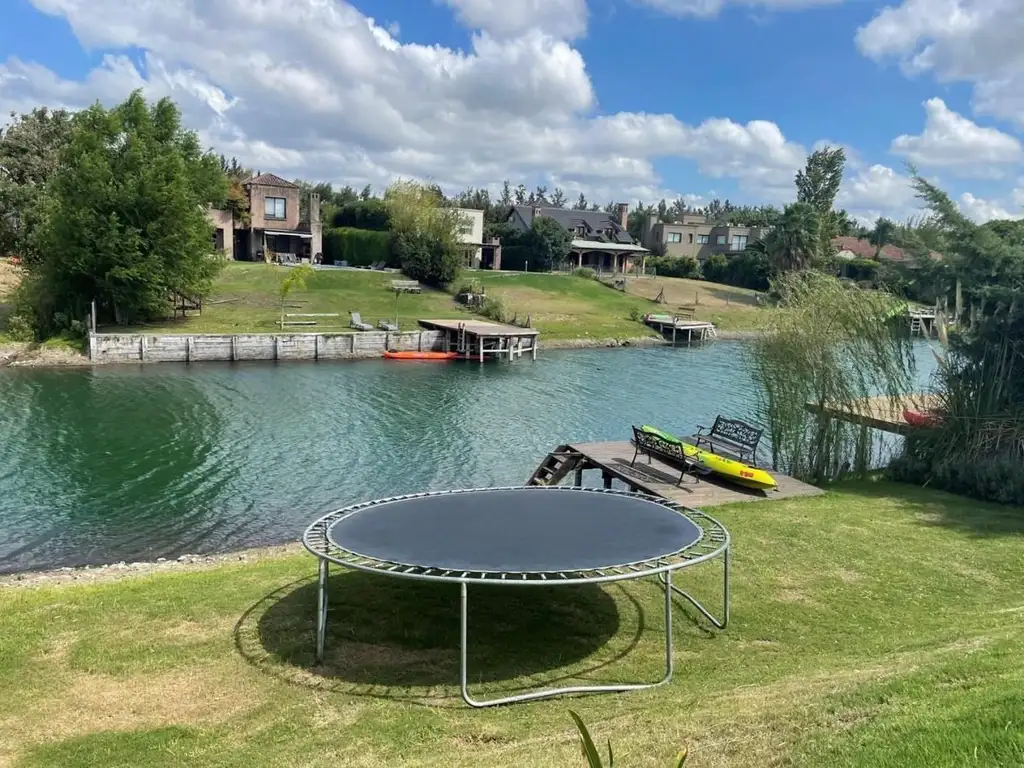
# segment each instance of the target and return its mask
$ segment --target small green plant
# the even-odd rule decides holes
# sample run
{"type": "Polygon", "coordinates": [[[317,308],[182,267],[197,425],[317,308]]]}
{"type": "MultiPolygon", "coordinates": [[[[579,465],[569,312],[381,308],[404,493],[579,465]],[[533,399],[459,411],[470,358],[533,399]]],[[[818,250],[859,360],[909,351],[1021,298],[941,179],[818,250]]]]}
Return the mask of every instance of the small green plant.
{"type": "MultiPolygon", "coordinates": [[[[579,715],[574,710],[569,710],[569,714],[573,718],[580,736],[581,750],[586,759],[589,768],[614,768],[614,758],[610,740],[607,742],[608,762],[605,764],[586,726],[579,715]]],[[[673,764],[673,768],[682,768],[686,761],[688,753],[685,748],[678,753],[673,764]]]]}
{"type": "Polygon", "coordinates": [[[282,331],[284,328],[285,316],[285,303],[292,290],[305,290],[309,278],[315,275],[315,270],[307,264],[303,264],[295,267],[289,268],[289,272],[283,279],[279,288],[279,295],[281,306],[280,324],[282,331]]]}
{"type": "Polygon", "coordinates": [[[580,267],[573,270],[572,274],[575,276],[587,279],[596,279],[597,275],[596,271],[589,267],[580,267]]]}
{"type": "Polygon", "coordinates": [[[635,306],[630,307],[628,315],[630,320],[638,322],[642,320],[644,314],[635,306]]]}
{"type": "Polygon", "coordinates": [[[487,296],[478,310],[480,314],[494,321],[503,323],[508,322],[509,312],[500,296],[487,296]]]}

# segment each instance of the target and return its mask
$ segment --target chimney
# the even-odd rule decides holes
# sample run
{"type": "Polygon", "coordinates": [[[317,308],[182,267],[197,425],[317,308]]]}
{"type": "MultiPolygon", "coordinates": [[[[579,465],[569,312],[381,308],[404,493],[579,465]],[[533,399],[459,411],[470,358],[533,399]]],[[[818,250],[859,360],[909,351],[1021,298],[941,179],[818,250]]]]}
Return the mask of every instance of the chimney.
{"type": "Polygon", "coordinates": [[[628,226],[628,217],[629,203],[617,203],[617,210],[621,227],[625,230],[628,226]]]}
{"type": "Polygon", "coordinates": [[[538,218],[542,215],[540,211],[540,207],[536,204],[531,207],[531,224],[538,218]]]}
{"type": "Polygon", "coordinates": [[[309,198],[309,220],[311,237],[310,248],[311,256],[316,257],[322,257],[323,241],[323,228],[321,220],[321,211],[320,209],[321,201],[319,193],[310,193],[309,198]]]}

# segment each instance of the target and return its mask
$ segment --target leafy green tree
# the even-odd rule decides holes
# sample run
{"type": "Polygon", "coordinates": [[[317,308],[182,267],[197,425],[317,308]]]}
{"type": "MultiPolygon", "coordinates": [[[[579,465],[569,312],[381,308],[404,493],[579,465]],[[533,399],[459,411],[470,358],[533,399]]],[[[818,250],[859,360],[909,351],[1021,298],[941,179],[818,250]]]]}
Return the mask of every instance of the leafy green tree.
{"type": "Polygon", "coordinates": [[[287,274],[283,278],[279,287],[280,311],[281,311],[280,326],[283,331],[285,320],[285,306],[288,296],[295,291],[305,290],[310,279],[315,276],[315,271],[309,264],[301,264],[294,267],[281,267],[287,270],[287,274]]]}
{"type": "Polygon", "coordinates": [[[765,251],[771,261],[774,271],[778,273],[808,269],[818,252],[820,231],[818,214],[809,203],[798,202],[785,206],[773,229],[764,239],[765,251]]]}
{"type": "Polygon", "coordinates": [[[564,192],[560,187],[555,187],[550,198],[550,205],[557,208],[565,208],[568,202],[564,192]]]}
{"type": "Polygon", "coordinates": [[[876,247],[875,260],[879,260],[883,249],[885,246],[893,243],[896,233],[896,227],[895,223],[884,217],[879,217],[876,221],[872,230],[868,237],[869,242],[876,247]]]}
{"type": "Polygon", "coordinates": [[[432,285],[444,285],[455,280],[463,257],[463,247],[459,239],[459,232],[463,223],[463,217],[456,209],[444,204],[443,196],[439,197],[436,189],[413,181],[403,180],[391,184],[386,193],[384,200],[394,234],[393,249],[405,273],[410,277],[432,285]]]}
{"type": "Polygon", "coordinates": [[[816,256],[822,260],[828,259],[832,251],[831,240],[839,234],[839,218],[833,207],[842,182],[846,158],[843,148],[825,147],[814,152],[808,157],[806,167],[796,174],[797,202],[809,205],[818,216],[816,256]]]}
{"type": "Polygon", "coordinates": [[[75,115],[71,132],[58,168],[46,186],[43,218],[35,234],[39,261],[30,265],[30,278],[40,283],[39,329],[43,334],[57,330],[59,317],[82,318],[91,300],[96,300],[98,318],[126,324],[165,314],[171,295],[204,296],[223,262],[212,250],[212,228],[204,211],[209,205],[223,206],[228,186],[217,157],[202,150],[196,134],[183,128],[179,110],[168,98],[149,106],[139,91],[134,93],[123,103],[108,111],[98,104],[75,115]]]}
{"type": "Polygon", "coordinates": [[[530,255],[529,261],[536,271],[550,271],[566,261],[571,250],[572,235],[562,226],[553,219],[547,216],[539,216],[534,218],[527,240],[527,244],[530,255]]]}
{"type": "Polygon", "coordinates": [[[581,192],[576,202],[573,206],[573,210],[583,211],[587,211],[589,208],[589,204],[584,194],[581,192]]]}
{"type": "Polygon", "coordinates": [[[72,114],[64,110],[50,111],[43,107],[19,116],[12,114],[12,122],[7,128],[0,128],[0,254],[16,254],[29,264],[38,258],[34,247],[34,232],[40,221],[41,213],[40,204],[47,183],[59,167],[63,150],[71,133],[72,114]]]}

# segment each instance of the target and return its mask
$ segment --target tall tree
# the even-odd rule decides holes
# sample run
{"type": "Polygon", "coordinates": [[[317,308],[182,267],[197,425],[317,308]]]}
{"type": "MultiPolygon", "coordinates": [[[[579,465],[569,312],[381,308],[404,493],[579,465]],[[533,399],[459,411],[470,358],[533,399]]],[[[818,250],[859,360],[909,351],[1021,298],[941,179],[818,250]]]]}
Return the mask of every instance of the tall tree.
{"type": "Polygon", "coordinates": [[[527,243],[530,253],[530,265],[534,267],[534,271],[549,271],[566,261],[570,251],[572,237],[566,229],[549,216],[537,216],[533,221],[527,237],[527,243]]]}
{"type": "Polygon", "coordinates": [[[519,183],[514,192],[514,197],[515,205],[525,205],[527,202],[528,194],[525,185],[519,183]]]}
{"type": "Polygon", "coordinates": [[[0,253],[16,254],[28,262],[35,260],[37,255],[33,246],[35,229],[40,222],[41,212],[40,206],[45,186],[60,166],[62,154],[71,134],[72,115],[64,110],[51,111],[41,107],[21,116],[12,115],[12,122],[5,128],[0,128],[0,253]]]}
{"type": "Polygon", "coordinates": [[[765,250],[776,273],[782,273],[807,269],[811,264],[816,254],[819,241],[819,220],[816,212],[809,204],[798,202],[786,206],[773,229],[764,239],[765,250]]]}
{"type": "Polygon", "coordinates": [[[204,213],[208,205],[223,205],[228,187],[217,157],[203,152],[196,134],[183,128],[179,109],[167,98],[149,106],[139,91],[134,93],[122,104],[108,111],[98,104],[77,114],[59,167],[47,186],[44,220],[37,231],[40,261],[30,269],[30,278],[40,282],[40,331],[58,330],[62,318],[82,318],[90,301],[96,299],[98,315],[120,323],[137,321],[164,314],[171,294],[205,295],[223,261],[212,252],[212,228],[204,213]]]}
{"type": "Polygon", "coordinates": [[[403,271],[410,277],[432,285],[444,285],[456,279],[461,261],[461,246],[459,232],[464,218],[454,207],[443,205],[443,196],[439,198],[435,187],[403,179],[388,186],[384,199],[393,234],[392,246],[402,265],[403,271]]]}
{"type": "Polygon", "coordinates": [[[589,207],[589,204],[584,194],[581,192],[576,202],[573,206],[573,210],[583,211],[587,211],[589,207]]]}
{"type": "Polygon", "coordinates": [[[883,249],[885,246],[893,243],[896,233],[896,227],[895,223],[884,217],[879,217],[876,221],[868,237],[869,242],[875,246],[875,259],[879,260],[883,249]]]}
{"type": "Polygon", "coordinates": [[[513,206],[513,195],[510,182],[507,179],[503,181],[501,194],[498,203],[506,212],[513,206]]]}
{"type": "Polygon", "coordinates": [[[366,201],[373,197],[371,184],[367,184],[361,191],[359,196],[361,200],[366,201]]]}
{"type": "Polygon", "coordinates": [[[827,259],[832,251],[832,240],[838,233],[838,219],[833,209],[842,181],[846,158],[842,147],[825,147],[814,152],[808,157],[805,169],[797,172],[795,179],[797,191],[797,202],[809,205],[816,214],[819,220],[816,254],[819,259],[827,259]]]}
{"type": "Polygon", "coordinates": [[[559,187],[555,187],[553,191],[549,202],[552,207],[563,208],[567,205],[567,200],[564,191],[559,187]]]}

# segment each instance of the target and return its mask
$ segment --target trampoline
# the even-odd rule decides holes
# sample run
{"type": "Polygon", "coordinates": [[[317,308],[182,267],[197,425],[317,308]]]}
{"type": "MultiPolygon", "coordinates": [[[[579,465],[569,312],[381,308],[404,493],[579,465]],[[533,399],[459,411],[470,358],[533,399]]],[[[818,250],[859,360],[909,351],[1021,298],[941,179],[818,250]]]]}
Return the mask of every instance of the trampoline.
{"type": "Polygon", "coordinates": [[[701,512],[666,500],[618,490],[558,486],[479,489],[412,494],[356,504],[327,514],[310,525],[303,537],[304,546],[319,559],[316,634],[316,661],[323,663],[327,620],[327,586],[330,564],[395,577],[460,584],[460,685],[463,701],[476,708],[571,694],[632,691],[666,684],[672,677],[672,594],[682,596],[719,630],[727,627],[729,611],[729,533],[719,522],[701,512]],[[664,589],[666,666],[663,677],[655,682],[546,688],[488,700],[475,699],[469,692],[468,646],[469,642],[468,586],[485,584],[510,587],[555,587],[621,581],[646,577],[657,577],[664,589]],[[716,617],[693,596],[672,584],[672,572],[719,558],[723,564],[722,618],[716,617]]]}

